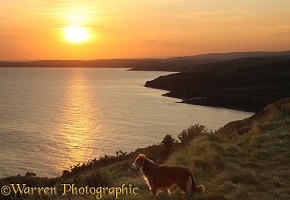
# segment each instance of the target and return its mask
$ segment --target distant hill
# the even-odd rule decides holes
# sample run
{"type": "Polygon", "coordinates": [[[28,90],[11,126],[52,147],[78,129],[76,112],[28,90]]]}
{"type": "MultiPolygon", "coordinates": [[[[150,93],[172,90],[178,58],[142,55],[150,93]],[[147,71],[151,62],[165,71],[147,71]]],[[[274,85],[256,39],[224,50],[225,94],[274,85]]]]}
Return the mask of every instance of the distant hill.
{"type": "Polygon", "coordinates": [[[12,61],[0,61],[0,67],[58,67],[67,68],[71,67],[90,68],[130,68],[131,70],[148,71],[177,71],[184,70],[186,71],[194,66],[199,66],[197,65],[214,62],[217,60],[205,59],[184,59],[180,58],[180,59],[171,58],[169,59],[112,59],[92,60],[88,61],[78,60],[49,60],[29,61],[25,62],[25,61],[16,62],[12,61]]]}
{"type": "Polygon", "coordinates": [[[110,59],[88,60],[45,60],[21,62],[5,61],[0,61],[0,67],[76,67],[99,68],[130,68],[131,70],[146,71],[162,71],[181,72],[185,72],[192,71],[202,65],[214,63],[222,61],[230,60],[238,58],[249,57],[267,57],[290,58],[290,51],[285,51],[281,52],[242,52],[220,53],[214,53],[191,56],[177,57],[168,58],[164,59],[155,59],[151,58],[145,59],[110,59]]]}
{"type": "Polygon", "coordinates": [[[190,56],[184,57],[188,59],[196,58],[205,59],[222,60],[230,60],[238,58],[247,57],[274,57],[281,56],[290,57],[290,51],[273,52],[261,51],[258,51],[254,52],[238,52],[220,53],[215,53],[203,54],[194,56],[190,56]]]}
{"type": "Polygon", "coordinates": [[[160,59],[151,59],[146,61],[142,60],[142,61],[136,63],[132,63],[129,65],[132,71],[165,71],[178,72],[182,72],[189,71],[198,66],[209,63],[213,63],[219,61],[219,60],[207,58],[198,58],[192,57],[194,58],[188,57],[189,58],[182,57],[178,58],[160,59]]]}
{"type": "Polygon", "coordinates": [[[194,71],[197,69],[201,69],[201,67],[206,67],[203,65],[207,64],[211,65],[213,63],[218,63],[222,61],[226,61],[235,59],[240,58],[250,58],[254,57],[259,58],[278,58],[276,59],[290,58],[290,51],[276,52],[265,52],[259,51],[261,52],[242,52],[220,53],[215,53],[205,54],[193,56],[177,57],[165,59],[159,59],[144,61],[136,63],[132,63],[131,70],[152,71],[164,71],[183,72],[194,71]]]}
{"type": "Polygon", "coordinates": [[[276,67],[279,67],[279,64],[286,61],[286,62],[290,60],[290,57],[279,56],[277,57],[245,57],[237,58],[229,60],[221,61],[212,63],[204,64],[188,69],[187,72],[208,72],[213,73],[211,72],[220,73],[234,71],[236,71],[243,68],[250,68],[254,70],[258,70],[259,66],[260,67],[266,66],[267,70],[272,66],[276,65],[276,67]]]}
{"type": "Polygon", "coordinates": [[[60,67],[67,68],[65,67],[93,68],[130,68],[126,65],[128,65],[137,61],[134,59],[104,59],[100,60],[91,60],[87,61],[79,60],[43,60],[22,62],[4,61],[0,62],[0,67],[60,67]]]}

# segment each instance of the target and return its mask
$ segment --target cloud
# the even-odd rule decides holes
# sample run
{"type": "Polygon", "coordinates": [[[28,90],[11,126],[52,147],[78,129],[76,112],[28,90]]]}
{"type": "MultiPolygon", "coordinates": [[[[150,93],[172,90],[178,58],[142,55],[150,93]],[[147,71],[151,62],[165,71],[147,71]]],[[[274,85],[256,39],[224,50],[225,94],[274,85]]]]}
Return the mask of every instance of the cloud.
{"type": "Polygon", "coordinates": [[[279,37],[289,37],[290,35],[290,31],[286,32],[277,32],[270,34],[270,36],[279,37]]]}
{"type": "Polygon", "coordinates": [[[249,17],[253,14],[251,12],[243,10],[216,10],[212,11],[193,11],[176,15],[176,17],[193,20],[196,21],[252,21],[254,20],[249,17]]]}

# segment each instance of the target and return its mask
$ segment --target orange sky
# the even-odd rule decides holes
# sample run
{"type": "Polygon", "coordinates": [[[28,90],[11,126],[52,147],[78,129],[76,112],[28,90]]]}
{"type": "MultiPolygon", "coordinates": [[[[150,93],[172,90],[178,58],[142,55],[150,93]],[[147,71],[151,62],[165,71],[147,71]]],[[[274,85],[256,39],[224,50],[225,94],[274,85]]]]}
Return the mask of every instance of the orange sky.
{"type": "Polygon", "coordinates": [[[148,0],[144,1],[128,0],[90,0],[77,2],[68,0],[0,0],[0,60],[26,60],[49,59],[86,59],[163,57],[191,55],[214,52],[249,51],[277,51],[290,50],[290,0],[284,0],[159,0],[148,0]],[[66,29],[73,26],[85,27],[91,37],[87,41],[79,43],[71,43],[66,36],[66,29]]]}

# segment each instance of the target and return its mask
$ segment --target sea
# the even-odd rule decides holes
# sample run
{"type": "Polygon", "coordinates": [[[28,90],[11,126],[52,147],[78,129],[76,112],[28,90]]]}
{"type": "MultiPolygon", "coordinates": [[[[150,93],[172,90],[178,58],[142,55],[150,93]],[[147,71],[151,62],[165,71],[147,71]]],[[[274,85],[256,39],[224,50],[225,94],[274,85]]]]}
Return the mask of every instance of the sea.
{"type": "Polygon", "coordinates": [[[216,130],[231,121],[245,119],[254,113],[226,109],[192,105],[180,103],[180,99],[176,99],[162,96],[166,91],[144,87],[145,82],[171,73],[168,72],[129,71],[123,68],[0,68],[0,174],[0,178],[33,172],[38,176],[47,177],[55,177],[61,175],[62,171],[83,162],[106,155],[116,155],[116,151],[130,152],[149,145],[160,143],[166,134],[171,134],[175,139],[181,131],[192,125],[201,124],[212,130],[216,130]]]}

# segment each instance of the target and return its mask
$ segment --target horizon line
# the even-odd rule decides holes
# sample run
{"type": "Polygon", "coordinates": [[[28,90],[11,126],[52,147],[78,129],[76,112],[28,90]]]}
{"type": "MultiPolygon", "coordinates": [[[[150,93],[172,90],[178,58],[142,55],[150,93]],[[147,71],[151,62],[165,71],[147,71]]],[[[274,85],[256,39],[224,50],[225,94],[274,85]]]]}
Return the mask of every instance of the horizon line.
{"type": "Polygon", "coordinates": [[[147,57],[135,57],[115,58],[106,58],[86,59],[22,59],[20,60],[16,59],[0,60],[0,62],[26,62],[45,61],[89,61],[108,60],[144,60],[149,59],[147,60],[154,59],[169,59],[174,58],[193,57],[207,55],[221,54],[225,54],[244,53],[289,53],[290,55],[290,48],[289,50],[269,51],[265,50],[249,51],[240,51],[220,52],[212,52],[199,54],[187,55],[180,56],[180,55],[165,56],[147,57]]]}

